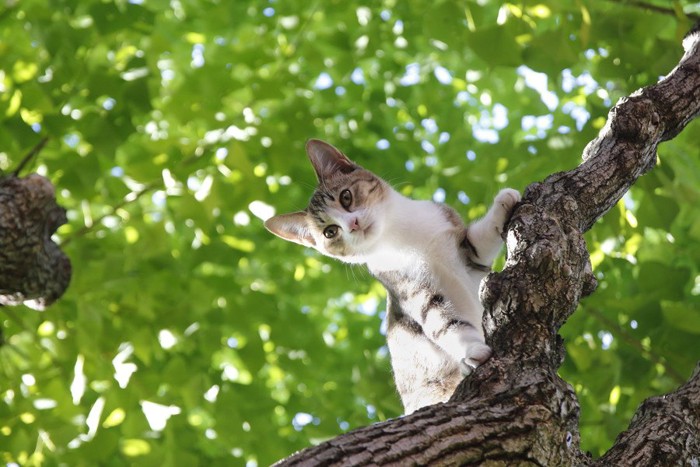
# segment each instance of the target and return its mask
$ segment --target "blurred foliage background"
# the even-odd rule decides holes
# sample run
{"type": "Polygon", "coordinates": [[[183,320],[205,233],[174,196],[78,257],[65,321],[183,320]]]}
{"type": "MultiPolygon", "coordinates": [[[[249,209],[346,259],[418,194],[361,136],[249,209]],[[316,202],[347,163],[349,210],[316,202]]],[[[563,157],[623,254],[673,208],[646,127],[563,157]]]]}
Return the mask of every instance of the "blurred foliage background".
{"type": "MultiPolygon", "coordinates": [[[[324,138],[410,196],[448,202],[469,220],[482,215],[496,191],[507,185],[520,190],[552,173],[577,166],[585,144],[595,137],[617,99],[671,71],[682,54],[681,40],[700,10],[694,1],[537,0],[533,1],[337,0],[5,0],[0,7],[0,168],[8,172],[45,136],[51,138],[31,169],[51,178],[70,221],[56,234],[74,264],[74,279],[64,299],[42,313],[20,307],[0,309],[0,452],[5,465],[266,465],[299,449],[348,430],[400,415],[382,332],[384,292],[362,268],[346,266],[270,236],[261,222],[273,213],[304,208],[316,181],[302,149],[308,137],[324,138]]],[[[700,153],[697,121],[675,139],[659,147],[660,161],[587,236],[599,287],[563,329],[568,355],[560,373],[580,394],[583,447],[596,455],[607,449],[643,398],[672,390],[685,380],[700,357],[700,153]]]]}

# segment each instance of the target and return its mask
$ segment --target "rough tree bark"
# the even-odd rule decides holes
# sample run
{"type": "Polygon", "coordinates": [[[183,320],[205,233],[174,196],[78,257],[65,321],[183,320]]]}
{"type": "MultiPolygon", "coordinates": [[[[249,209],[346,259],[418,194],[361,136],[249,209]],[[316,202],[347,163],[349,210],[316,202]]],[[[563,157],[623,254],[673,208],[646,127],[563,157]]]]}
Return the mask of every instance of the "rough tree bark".
{"type": "Polygon", "coordinates": [[[54,187],[49,180],[39,174],[31,174],[23,178],[17,176],[25,162],[38,152],[46,142],[45,138],[33,149],[14,173],[0,177],[0,306],[24,304],[35,309],[42,310],[60,297],[65,291],[70,281],[72,270],[70,261],[51,238],[58,228],[66,222],[66,210],[56,204],[54,187]]]}
{"type": "Polygon", "coordinates": [[[449,402],[425,408],[407,416],[359,429],[283,459],[277,465],[535,465],[554,466],[577,465],[685,465],[698,466],[700,461],[700,364],[688,382],[673,393],[644,401],[629,426],[605,456],[595,461],[579,450],[579,405],[572,387],[556,375],[565,353],[558,329],[575,310],[580,299],[596,289],[583,234],[595,221],[616,204],[638,177],[655,166],[658,143],[675,137],[700,111],[700,24],[684,40],[685,54],[678,65],[666,78],[623,99],[610,111],[608,120],[598,137],[585,148],[581,165],[568,172],[555,174],[528,187],[508,226],[506,238],[508,258],[504,271],[488,276],[482,287],[481,297],[485,307],[484,324],[488,343],[496,350],[493,357],[462,382],[449,402]]]}

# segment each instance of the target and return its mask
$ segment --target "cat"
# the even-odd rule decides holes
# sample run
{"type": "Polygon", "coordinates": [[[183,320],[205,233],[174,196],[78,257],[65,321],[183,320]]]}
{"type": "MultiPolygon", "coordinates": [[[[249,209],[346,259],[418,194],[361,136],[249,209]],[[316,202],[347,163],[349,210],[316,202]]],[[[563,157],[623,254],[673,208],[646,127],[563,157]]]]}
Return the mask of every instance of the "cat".
{"type": "Polygon", "coordinates": [[[387,340],[395,383],[406,414],[425,406],[448,400],[463,377],[490,357],[493,350],[485,343],[482,325],[483,309],[478,297],[479,286],[501,248],[503,227],[521,196],[517,190],[503,189],[498,193],[491,208],[481,220],[466,227],[453,208],[433,202],[409,199],[398,193],[384,180],[356,164],[336,148],[323,141],[312,139],[305,146],[319,183],[305,210],[271,217],[265,223],[266,229],[283,239],[317,249],[320,253],[347,263],[365,264],[373,276],[383,284],[387,293],[387,340]]]}

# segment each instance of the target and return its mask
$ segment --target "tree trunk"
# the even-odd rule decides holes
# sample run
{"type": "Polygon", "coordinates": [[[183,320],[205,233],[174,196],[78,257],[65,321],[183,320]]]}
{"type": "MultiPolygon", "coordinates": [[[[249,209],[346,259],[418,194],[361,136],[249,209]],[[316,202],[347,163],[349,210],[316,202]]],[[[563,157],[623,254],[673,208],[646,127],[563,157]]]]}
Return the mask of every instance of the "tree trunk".
{"type": "Polygon", "coordinates": [[[494,356],[462,382],[449,402],[424,408],[408,416],[358,429],[284,459],[278,465],[582,465],[700,465],[700,365],[687,383],[669,395],[647,399],[638,410],[629,427],[603,457],[595,462],[579,449],[579,406],[573,388],[556,375],[563,358],[565,349],[557,330],[575,310],[580,299],[596,289],[583,234],[595,221],[616,204],[638,177],[655,166],[657,144],[676,136],[700,111],[700,24],[684,40],[685,54],[676,68],[663,80],[622,99],[611,111],[601,134],[584,149],[582,164],[570,172],[553,174],[542,182],[528,186],[509,223],[506,235],[508,258],[504,271],[487,276],[480,296],[485,307],[484,324],[487,340],[494,350],[494,356]]]}

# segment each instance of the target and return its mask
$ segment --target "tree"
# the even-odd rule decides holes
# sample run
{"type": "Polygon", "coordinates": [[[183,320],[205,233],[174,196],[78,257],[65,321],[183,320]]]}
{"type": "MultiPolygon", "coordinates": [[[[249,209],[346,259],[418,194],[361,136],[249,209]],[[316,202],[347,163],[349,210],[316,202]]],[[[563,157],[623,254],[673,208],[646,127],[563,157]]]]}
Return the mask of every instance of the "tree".
{"type": "MultiPolygon", "coordinates": [[[[574,170],[555,174],[527,188],[523,201],[515,210],[506,233],[509,259],[503,272],[489,275],[480,294],[485,307],[486,338],[496,354],[461,384],[449,402],[427,407],[406,417],[356,430],[298,454],[278,465],[479,465],[491,462],[512,465],[587,465],[593,462],[580,452],[578,427],[579,407],[573,388],[556,375],[565,353],[558,329],[575,310],[580,298],[592,293],[596,285],[583,235],[603,214],[615,205],[638,177],[656,165],[658,144],[677,135],[700,111],[700,21],[684,42],[687,52],[676,68],[661,81],[617,103],[600,135],[585,148],[582,164],[574,170]]],[[[700,460],[700,361],[691,379],[672,394],[645,401],[629,427],[595,465],[692,465],[700,460]]]]}
{"type": "MultiPolygon", "coordinates": [[[[496,191],[506,184],[520,189],[577,165],[581,149],[597,135],[613,102],[670,71],[682,55],[678,44],[699,13],[695,2],[542,1],[538,2],[360,2],[162,1],[53,1],[23,0],[0,8],[0,170],[12,170],[46,136],[49,141],[22,173],[36,172],[50,179],[69,221],[53,235],[71,261],[74,272],[66,294],[43,312],[8,306],[0,308],[4,341],[0,349],[0,443],[3,462],[22,464],[207,465],[268,464],[340,433],[400,415],[380,327],[384,298],[380,287],[365,274],[269,237],[260,218],[304,206],[315,178],[302,152],[308,137],[325,138],[411,196],[448,201],[469,220],[480,216],[496,191]]],[[[596,457],[606,452],[643,400],[683,385],[700,357],[698,319],[699,153],[696,122],[660,148],[659,166],[643,177],[585,236],[598,287],[560,329],[567,352],[560,374],[575,390],[580,403],[581,448],[596,457]]]]}

